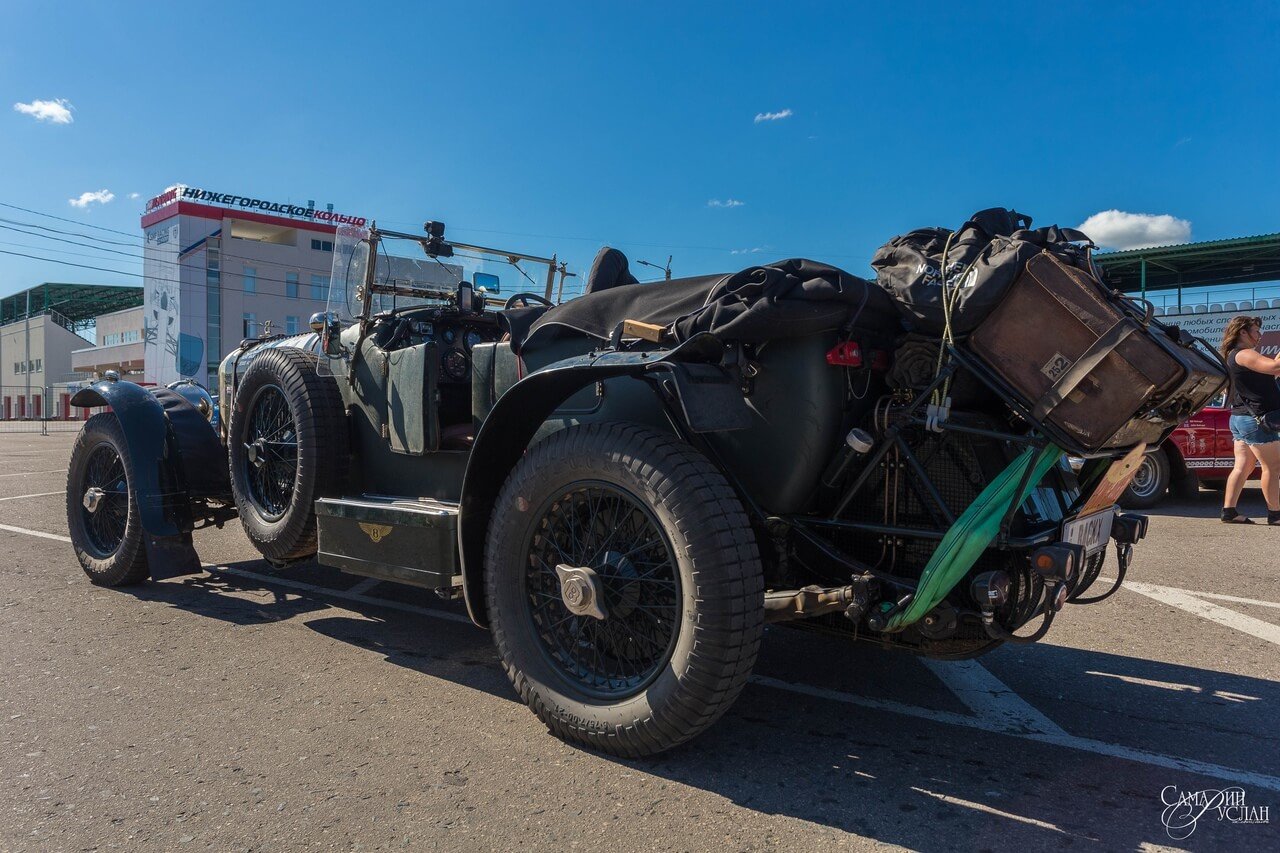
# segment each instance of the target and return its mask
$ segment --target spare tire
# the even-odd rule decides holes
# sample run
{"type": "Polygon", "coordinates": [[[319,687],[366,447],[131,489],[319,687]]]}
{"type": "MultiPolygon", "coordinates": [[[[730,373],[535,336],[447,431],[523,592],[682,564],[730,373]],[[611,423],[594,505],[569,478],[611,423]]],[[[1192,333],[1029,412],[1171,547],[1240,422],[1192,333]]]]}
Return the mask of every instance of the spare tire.
{"type": "Polygon", "coordinates": [[[244,531],[253,544],[268,560],[280,563],[309,557],[316,552],[317,540],[314,501],[319,498],[339,495],[344,484],[349,455],[347,423],[342,399],[334,377],[319,375],[315,355],[295,348],[273,348],[256,355],[238,387],[228,427],[228,455],[232,488],[244,531]]]}

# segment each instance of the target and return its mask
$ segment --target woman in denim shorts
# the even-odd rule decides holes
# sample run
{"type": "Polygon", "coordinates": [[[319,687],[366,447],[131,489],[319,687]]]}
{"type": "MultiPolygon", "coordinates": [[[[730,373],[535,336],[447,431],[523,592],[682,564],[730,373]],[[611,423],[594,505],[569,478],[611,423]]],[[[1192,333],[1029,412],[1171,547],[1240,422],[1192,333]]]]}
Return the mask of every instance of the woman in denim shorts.
{"type": "Polygon", "coordinates": [[[1261,318],[1240,316],[1232,319],[1225,330],[1221,350],[1228,364],[1232,386],[1230,427],[1234,441],[1234,467],[1227,480],[1221,519],[1225,523],[1253,523],[1250,519],[1237,513],[1236,506],[1245,482],[1256,463],[1261,466],[1261,483],[1268,510],[1267,524],[1280,526],[1280,433],[1265,426],[1261,421],[1262,416],[1272,412],[1280,413],[1280,386],[1276,383],[1280,374],[1280,355],[1268,356],[1256,350],[1262,335],[1261,318]]]}

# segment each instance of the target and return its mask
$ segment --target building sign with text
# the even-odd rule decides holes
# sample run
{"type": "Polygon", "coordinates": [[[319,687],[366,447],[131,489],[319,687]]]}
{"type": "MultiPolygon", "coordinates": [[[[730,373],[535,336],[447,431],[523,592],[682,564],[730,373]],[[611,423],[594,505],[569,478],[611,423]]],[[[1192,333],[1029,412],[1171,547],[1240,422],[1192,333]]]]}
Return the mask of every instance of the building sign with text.
{"type": "Polygon", "coordinates": [[[366,218],[337,213],[333,211],[286,203],[280,203],[253,197],[223,193],[178,185],[147,201],[146,214],[170,204],[180,201],[212,204],[249,211],[268,213],[336,225],[366,226],[366,218]]]}

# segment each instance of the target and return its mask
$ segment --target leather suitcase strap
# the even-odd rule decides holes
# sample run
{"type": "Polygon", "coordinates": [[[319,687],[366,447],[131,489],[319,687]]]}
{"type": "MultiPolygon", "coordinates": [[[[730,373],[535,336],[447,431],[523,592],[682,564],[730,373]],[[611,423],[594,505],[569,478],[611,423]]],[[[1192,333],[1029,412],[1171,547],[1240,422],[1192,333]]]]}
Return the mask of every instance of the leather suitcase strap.
{"type": "Polygon", "coordinates": [[[1098,364],[1135,330],[1135,326],[1125,320],[1120,320],[1111,327],[1091,345],[1071,367],[1062,374],[1037,402],[1032,412],[1033,417],[1037,420],[1042,420],[1060,404],[1098,364]]]}

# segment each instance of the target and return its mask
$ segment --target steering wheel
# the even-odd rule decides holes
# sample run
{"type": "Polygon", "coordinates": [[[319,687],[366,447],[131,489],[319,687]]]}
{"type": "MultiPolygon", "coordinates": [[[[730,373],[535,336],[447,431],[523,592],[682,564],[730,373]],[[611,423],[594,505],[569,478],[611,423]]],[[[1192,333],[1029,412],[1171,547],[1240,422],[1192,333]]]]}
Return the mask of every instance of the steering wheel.
{"type": "Polygon", "coordinates": [[[549,300],[537,294],[528,292],[515,293],[507,299],[504,305],[504,310],[517,307],[517,303],[523,303],[524,307],[529,307],[529,301],[532,300],[547,307],[554,307],[554,304],[549,300]]]}

